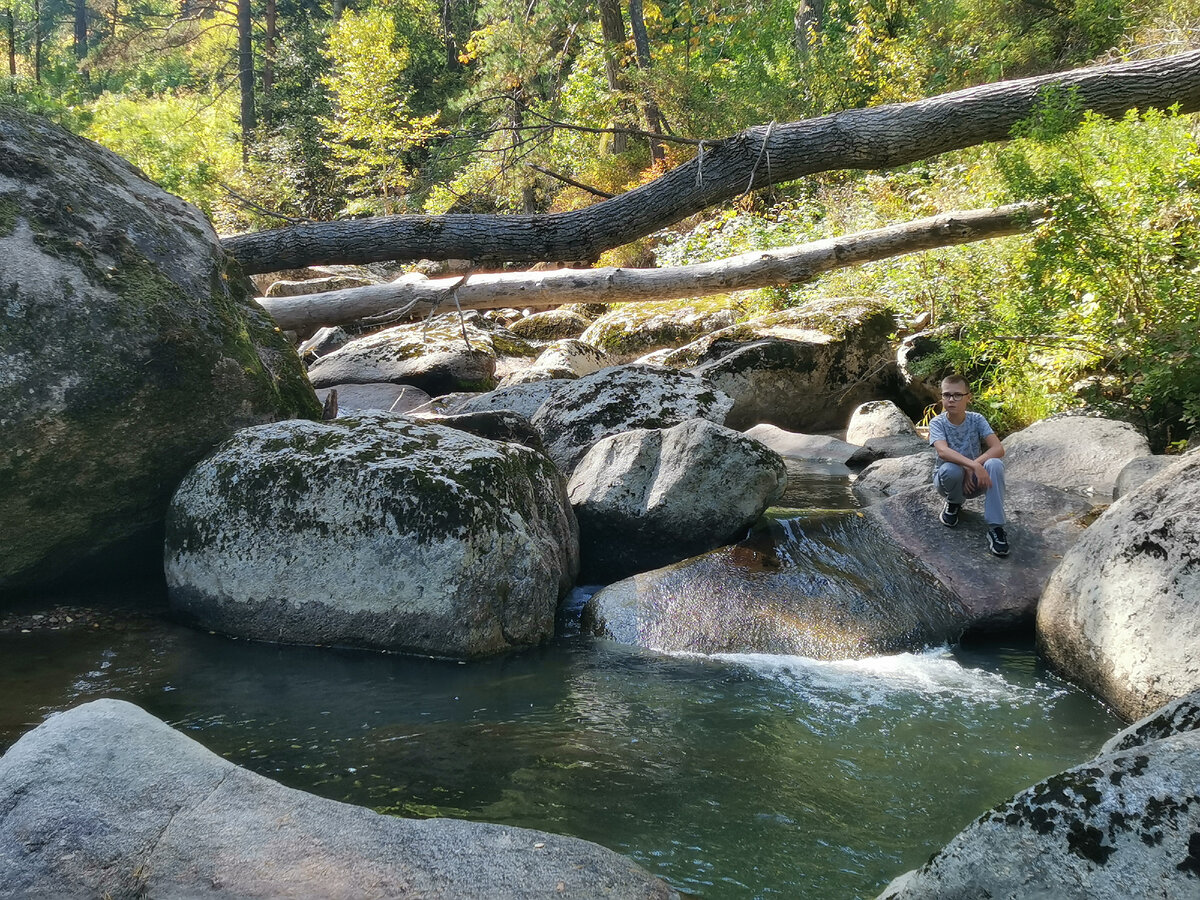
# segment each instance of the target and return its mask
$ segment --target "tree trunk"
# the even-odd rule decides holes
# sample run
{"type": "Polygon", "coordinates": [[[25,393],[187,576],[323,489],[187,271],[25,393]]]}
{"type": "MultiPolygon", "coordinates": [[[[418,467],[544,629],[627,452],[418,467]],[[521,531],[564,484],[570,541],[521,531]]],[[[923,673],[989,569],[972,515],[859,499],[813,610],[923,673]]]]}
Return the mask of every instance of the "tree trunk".
{"type": "Polygon", "coordinates": [[[321,326],[342,324],[411,305],[411,316],[426,315],[433,307],[454,308],[455,298],[460,308],[546,307],[570,303],[616,303],[685,298],[811,281],[824,272],[898,255],[1027,231],[1045,208],[1037,204],[1016,204],[995,209],[955,212],[894,226],[791,247],[746,253],[739,256],[698,265],[652,269],[606,268],[470,275],[432,280],[411,274],[389,284],[292,297],[264,298],[258,300],[281,327],[308,333],[321,326]]]}
{"type": "Polygon", "coordinates": [[[6,23],[8,47],[8,71],[10,80],[10,88],[11,92],[16,93],[16,74],[17,76],[15,35],[16,29],[15,14],[13,8],[11,7],[6,11],[7,15],[6,23]]]}
{"type": "Polygon", "coordinates": [[[708,145],[690,162],[637,189],[583,209],[543,215],[486,216],[480,215],[408,216],[309,224],[224,238],[222,245],[250,274],[320,264],[447,258],[512,261],[552,261],[594,259],[604,250],[638,239],[706,208],[750,190],[820,172],[842,169],[883,169],[986,142],[1007,139],[1013,126],[1033,112],[1048,85],[1060,85],[1074,92],[1082,108],[1117,117],[1132,108],[1179,106],[1184,113],[1200,110],[1200,50],[1172,57],[1085,69],[977,87],[914,102],[851,110],[800,122],[754,127],[736,136],[708,145]]]}
{"type": "MultiPolygon", "coordinates": [[[[649,44],[649,39],[644,19],[642,0],[629,0],[631,29],[634,40],[636,60],[644,81],[650,70],[652,62],[649,44]]],[[[659,108],[648,85],[644,83],[642,91],[643,116],[647,132],[654,134],[664,133],[664,121],[659,108]]],[[[652,137],[648,140],[652,161],[657,164],[665,160],[665,146],[661,140],[652,137]]]]}
{"type": "Polygon", "coordinates": [[[86,0],[75,0],[74,9],[74,25],[73,34],[75,58],[79,61],[84,60],[88,55],[87,8],[86,0]]]}
{"type": "Polygon", "coordinates": [[[251,0],[238,0],[237,7],[238,59],[240,99],[240,118],[243,160],[247,158],[257,124],[255,110],[255,77],[253,61],[252,40],[251,0]]]}
{"type": "Polygon", "coordinates": [[[41,15],[41,0],[34,0],[33,11],[34,61],[34,75],[36,84],[41,84],[41,64],[43,36],[42,32],[41,15]]]}
{"type": "Polygon", "coordinates": [[[263,59],[262,90],[264,98],[269,98],[273,89],[276,42],[277,36],[277,7],[276,0],[266,0],[265,11],[265,35],[263,49],[263,59]]]}
{"type": "MultiPolygon", "coordinates": [[[[621,59],[625,41],[624,24],[619,0],[598,0],[601,28],[604,46],[604,58],[606,78],[609,90],[617,99],[618,119],[623,102],[624,85],[621,75],[621,59]]],[[[625,152],[627,148],[627,135],[619,131],[611,135],[611,153],[616,154],[625,152]]],[[[625,124],[620,121],[614,121],[614,127],[625,124]]]]}
{"type": "Polygon", "coordinates": [[[794,41],[797,52],[801,59],[808,60],[812,47],[812,35],[820,30],[820,26],[823,14],[823,0],[798,0],[794,20],[794,41]]]}

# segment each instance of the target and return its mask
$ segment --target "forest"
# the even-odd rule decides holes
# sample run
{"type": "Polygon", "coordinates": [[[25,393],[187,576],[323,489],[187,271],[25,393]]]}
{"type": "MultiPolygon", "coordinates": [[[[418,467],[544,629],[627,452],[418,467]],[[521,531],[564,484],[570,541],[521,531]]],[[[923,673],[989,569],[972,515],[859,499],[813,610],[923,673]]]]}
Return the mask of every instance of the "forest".
{"type": "MultiPolygon", "coordinates": [[[[919,99],[987,83],[1100,64],[1171,56],[1200,47],[1200,0],[711,0],[533,0],[517,5],[490,0],[0,0],[0,101],[39,112],[119,153],[168,190],[201,207],[222,235],[358,217],[403,214],[537,214],[579,210],[645,185],[745,129],[919,99]]],[[[1181,451],[1200,427],[1200,159],[1195,118],[1176,109],[1142,109],[1113,120],[1087,111],[1071,91],[1050,91],[1007,138],[887,169],[831,171],[757,188],[590,260],[603,266],[687,265],[894,224],[942,213],[1033,200],[1049,210],[1028,233],[850,267],[805,284],[743,291],[729,299],[747,316],[825,296],[883,296],[902,321],[920,320],[943,335],[938,354],[922,365],[964,371],[976,385],[976,405],[1004,433],[1063,409],[1085,405],[1138,424],[1158,451],[1181,451]]]]}

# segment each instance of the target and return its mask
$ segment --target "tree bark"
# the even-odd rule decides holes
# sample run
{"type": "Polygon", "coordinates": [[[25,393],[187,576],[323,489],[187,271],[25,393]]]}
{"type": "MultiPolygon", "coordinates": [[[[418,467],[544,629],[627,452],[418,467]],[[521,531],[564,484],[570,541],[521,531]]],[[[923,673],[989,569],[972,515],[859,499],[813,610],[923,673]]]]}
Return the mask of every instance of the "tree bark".
{"type": "Polygon", "coordinates": [[[251,274],[318,264],[449,258],[514,261],[595,259],[602,251],[644,236],[706,208],[750,190],[824,171],[889,168],[957,149],[1008,138],[1014,125],[1031,114],[1048,85],[1072,90],[1083,108],[1116,117],[1133,108],[1179,106],[1184,113],[1200,110],[1200,50],[1167,58],[1104,66],[981,86],[914,102],[847,111],[799,122],[753,127],[733,137],[708,145],[690,162],[637,189],[580,210],[533,216],[405,216],[310,224],[225,238],[221,244],[251,274]]]}
{"type": "MultiPolygon", "coordinates": [[[[275,58],[277,33],[277,7],[276,0],[266,0],[265,13],[265,35],[263,49],[262,90],[264,98],[270,97],[273,91],[275,58]]],[[[264,105],[269,106],[264,99],[264,105]]]]}
{"type": "Polygon", "coordinates": [[[812,35],[820,30],[820,26],[823,15],[823,0],[798,0],[794,20],[794,41],[797,52],[801,59],[807,60],[811,54],[812,46],[812,35]]]}
{"type": "MultiPolygon", "coordinates": [[[[599,15],[604,46],[604,58],[606,78],[609,90],[617,99],[617,107],[620,112],[625,87],[621,75],[622,69],[621,58],[624,47],[625,35],[620,0],[598,0],[599,15]]],[[[627,151],[627,136],[624,132],[618,131],[611,135],[610,149],[613,154],[619,154],[627,151]]],[[[613,126],[620,126],[625,124],[617,120],[613,126]]]]}
{"type": "Polygon", "coordinates": [[[1015,204],[995,209],[948,213],[894,226],[795,246],[754,252],[698,265],[652,269],[608,268],[469,275],[431,280],[419,275],[407,275],[389,284],[298,296],[258,299],[280,327],[308,333],[321,326],[341,324],[409,306],[411,316],[426,315],[435,307],[473,309],[545,307],[571,303],[621,303],[685,298],[811,281],[823,272],[908,253],[1018,233],[1030,229],[1045,209],[1037,204],[1015,204]]]}
{"type": "MultiPolygon", "coordinates": [[[[636,63],[643,78],[642,95],[642,107],[646,130],[652,134],[661,134],[664,130],[664,121],[659,107],[645,79],[651,69],[652,61],[650,50],[648,33],[645,24],[642,0],[629,0],[631,30],[634,39],[636,63]]],[[[648,143],[653,163],[661,163],[665,158],[665,146],[661,140],[651,136],[648,143]]]]}
{"type": "Polygon", "coordinates": [[[11,92],[16,93],[16,81],[17,69],[16,65],[15,20],[15,14],[11,5],[6,11],[7,16],[6,21],[8,48],[8,73],[11,80],[10,85],[11,92]]]}
{"type": "Polygon", "coordinates": [[[248,159],[248,152],[257,125],[255,109],[255,76],[253,60],[252,37],[251,0],[238,0],[237,5],[238,62],[240,99],[240,118],[243,160],[248,159]]]}

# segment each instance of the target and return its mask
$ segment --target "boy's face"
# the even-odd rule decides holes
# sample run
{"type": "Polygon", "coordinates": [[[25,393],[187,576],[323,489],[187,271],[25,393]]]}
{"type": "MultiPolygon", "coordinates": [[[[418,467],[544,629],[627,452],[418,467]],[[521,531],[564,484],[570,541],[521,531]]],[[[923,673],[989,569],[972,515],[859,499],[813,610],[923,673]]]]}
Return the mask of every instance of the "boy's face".
{"type": "Polygon", "coordinates": [[[963,382],[946,379],[941,382],[941,396],[943,408],[949,413],[955,413],[966,409],[971,399],[971,394],[969,389],[963,382]]]}

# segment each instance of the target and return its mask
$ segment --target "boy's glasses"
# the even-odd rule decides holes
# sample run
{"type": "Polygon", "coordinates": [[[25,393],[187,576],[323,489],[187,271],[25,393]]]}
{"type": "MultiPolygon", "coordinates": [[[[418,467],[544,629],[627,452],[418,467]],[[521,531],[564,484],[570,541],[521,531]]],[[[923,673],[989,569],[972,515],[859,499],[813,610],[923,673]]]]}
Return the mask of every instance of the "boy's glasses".
{"type": "Polygon", "coordinates": [[[968,394],[959,392],[943,392],[940,397],[945,401],[958,401],[963,399],[968,394]]]}

